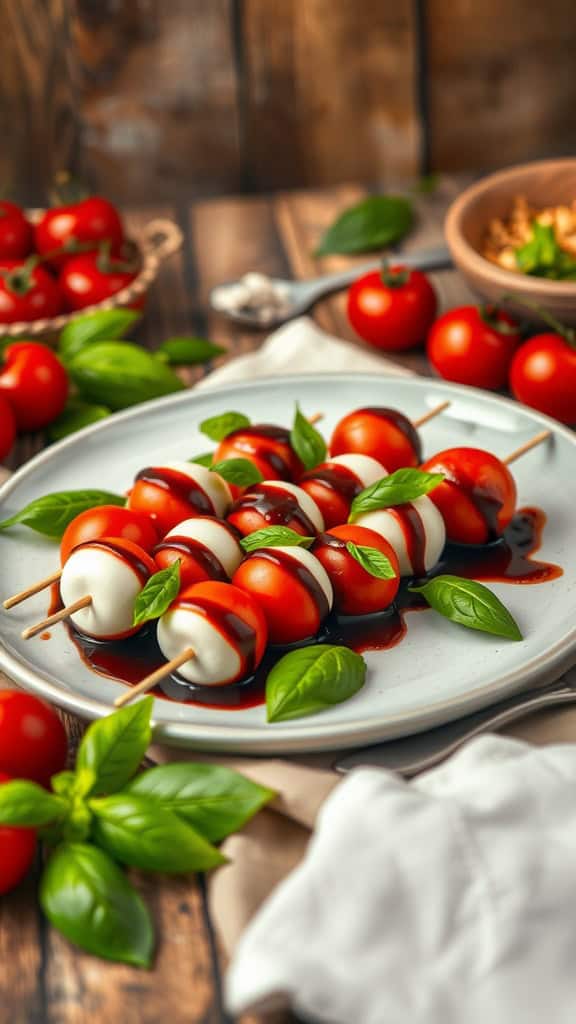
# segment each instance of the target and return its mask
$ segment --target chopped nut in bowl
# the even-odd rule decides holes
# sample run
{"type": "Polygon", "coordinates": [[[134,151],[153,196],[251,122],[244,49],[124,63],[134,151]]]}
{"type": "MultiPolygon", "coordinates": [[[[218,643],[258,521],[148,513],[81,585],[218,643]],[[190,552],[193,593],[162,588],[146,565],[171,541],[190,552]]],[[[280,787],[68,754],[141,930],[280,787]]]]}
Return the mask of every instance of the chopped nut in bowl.
{"type": "Polygon", "coordinates": [[[576,280],[576,198],[570,205],[560,204],[539,209],[531,205],[523,195],[514,198],[508,218],[494,217],[487,227],[482,253],[484,257],[506,270],[543,277],[553,280],[576,280]]]}

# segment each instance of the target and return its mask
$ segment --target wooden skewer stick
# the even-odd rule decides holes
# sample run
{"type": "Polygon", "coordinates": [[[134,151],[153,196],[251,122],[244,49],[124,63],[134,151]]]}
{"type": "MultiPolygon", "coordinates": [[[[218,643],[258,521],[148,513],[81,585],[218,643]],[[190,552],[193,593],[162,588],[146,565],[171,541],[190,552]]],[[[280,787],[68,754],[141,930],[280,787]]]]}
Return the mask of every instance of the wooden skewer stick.
{"type": "Polygon", "coordinates": [[[309,424],[313,425],[320,421],[324,418],[324,413],[318,412],[308,417],[307,417],[309,424]]]}
{"type": "Polygon", "coordinates": [[[118,708],[127,704],[133,700],[138,696],[154,688],[155,685],[180,667],[186,662],[195,657],[195,650],[190,647],[184,649],[181,653],[169,661],[139,682],[136,686],[132,687],[115,699],[114,706],[118,708]]]}
{"type": "Polygon", "coordinates": [[[86,595],[36,624],[25,629],[21,634],[22,639],[29,639],[51,626],[70,617],[74,613],[86,607],[92,603],[92,596],[86,595]]]}
{"type": "Polygon", "coordinates": [[[445,400],[429,410],[429,411],[421,416],[417,419],[412,421],[412,425],[417,429],[440,414],[452,404],[449,400],[445,400]]]}
{"type": "Polygon", "coordinates": [[[61,568],[59,570],[46,577],[7,599],[3,603],[4,609],[10,609],[23,601],[47,588],[51,585],[59,581],[62,573],[61,568]]]}
{"type": "Polygon", "coordinates": [[[518,447],[502,460],[504,465],[509,465],[535,447],[539,445],[552,436],[552,431],[548,429],[545,429],[523,444],[518,447]]]}

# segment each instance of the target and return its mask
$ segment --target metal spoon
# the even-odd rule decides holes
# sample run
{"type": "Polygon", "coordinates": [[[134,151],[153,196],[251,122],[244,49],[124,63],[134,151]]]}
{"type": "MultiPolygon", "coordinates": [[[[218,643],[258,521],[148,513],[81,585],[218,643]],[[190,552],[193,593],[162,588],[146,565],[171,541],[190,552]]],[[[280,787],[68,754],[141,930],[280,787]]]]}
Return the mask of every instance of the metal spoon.
{"type": "MultiPolygon", "coordinates": [[[[210,305],[220,314],[246,327],[265,328],[275,327],[308,311],[319,299],[345,288],[363,274],[380,268],[382,264],[382,257],[362,264],[357,264],[343,271],[321,276],[310,280],[296,281],[278,278],[270,278],[271,286],[280,286],[285,292],[282,298],[283,307],[281,311],[272,313],[266,320],[262,320],[254,309],[224,309],[214,299],[215,293],[221,289],[238,286],[241,281],[229,282],[211,290],[209,298],[210,305]]],[[[447,247],[442,246],[431,249],[406,253],[393,253],[388,255],[391,263],[400,263],[408,268],[429,271],[445,269],[452,267],[451,255],[447,247]]]]}

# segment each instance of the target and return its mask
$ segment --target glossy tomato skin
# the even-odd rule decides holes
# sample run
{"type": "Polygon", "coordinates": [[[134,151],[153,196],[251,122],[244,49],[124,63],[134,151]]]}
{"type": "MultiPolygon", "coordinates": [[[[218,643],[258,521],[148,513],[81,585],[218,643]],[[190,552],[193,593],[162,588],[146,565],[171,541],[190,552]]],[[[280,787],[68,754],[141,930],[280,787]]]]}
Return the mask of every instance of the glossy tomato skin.
{"type": "Polygon", "coordinates": [[[318,537],[311,551],[317,557],[326,570],[334,591],[334,606],[336,611],[343,615],[350,616],[370,614],[384,610],[394,601],[400,585],[400,569],[397,557],[391,545],[373,530],[351,524],[334,527],[318,537]],[[375,548],[389,559],[396,574],[396,579],[380,579],[369,574],[346,549],[346,542],[351,542],[360,547],[375,548]]]}
{"type": "Polygon", "coordinates": [[[104,505],[81,513],[67,526],[61,541],[60,550],[61,564],[64,565],[72,550],[79,545],[88,541],[100,539],[107,536],[129,540],[150,553],[160,540],[158,531],[151,518],[141,511],[109,505],[104,505]]]}
{"type": "Polygon", "coordinates": [[[24,259],[31,252],[33,237],[33,230],[24,213],[20,207],[5,200],[0,200],[0,259],[19,260],[24,259]]]}
{"type": "Polygon", "coordinates": [[[7,400],[0,394],[0,460],[8,455],[12,448],[16,437],[16,420],[11,406],[7,400]]]}
{"type": "Polygon", "coordinates": [[[285,567],[268,560],[263,552],[255,551],[246,558],[236,571],[232,578],[233,585],[250,594],[260,607],[266,619],[270,644],[287,645],[315,636],[321,624],[318,608],[313,596],[297,574],[287,571],[285,567]]]}
{"type": "MultiPolygon", "coordinates": [[[[117,210],[108,200],[98,196],[93,196],[75,204],[56,207],[47,211],[35,227],[35,247],[38,253],[45,256],[71,246],[75,242],[85,244],[94,243],[94,252],[102,242],[110,242],[112,252],[118,251],[124,239],[124,233],[121,220],[117,210]]],[[[62,265],[67,256],[63,254],[50,260],[54,266],[62,265]]]]}
{"type": "Polygon", "coordinates": [[[428,497],[437,507],[443,516],[448,540],[456,543],[477,545],[487,543],[501,535],[511,520],[516,506],[516,485],[510,470],[492,453],[479,449],[467,447],[459,447],[440,452],[425,462],[422,467],[424,471],[442,473],[446,479],[429,493],[428,497]]]}
{"type": "Polygon", "coordinates": [[[254,654],[255,666],[259,665],[264,655],[268,638],[268,629],[265,615],[258,601],[249,593],[228,582],[211,581],[195,583],[181,591],[172,607],[176,607],[188,600],[201,604],[205,601],[216,606],[226,613],[230,613],[239,617],[253,629],[255,634],[255,649],[254,654]]]}
{"type": "Polygon", "coordinates": [[[363,340],[374,346],[387,351],[397,351],[410,349],[424,342],[428,330],[436,315],[437,303],[435,291],[426,276],[418,271],[397,266],[383,272],[375,271],[362,276],[349,289],[347,301],[347,312],[350,323],[363,340]]]}
{"type": "Polygon", "coordinates": [[[109,270],[103,270],[99,265],[99,257],[97,253],[88,253],[69,258],[64,264],[60,273],[59,282],[66,308],[72,311],[79,310],[110,298],[131,283],[137,275],[135,270],[115,269],[113,264],[109,270]]]}
{"type": "MultiPolygon", "coordinates": [[[[19,884],[28,872],[33,862],[36,845],[36,834],[34,829],[5,827],[0,827],[0,895],[7,893],[19,884]]],[[[11,776],[0,771],[0,785],[11,781],[11,776]]]]}
{"type": "Polygon", "coordinates": [[[474,306],[466,306],[450,310],[437,319],[430,329],[427,341],[427,353],[429,361],[437,373],[446,380],[488,389],[500,389],[506,385],[509,368],[515,351],[520,342],[519,325],[503,311],[487,311],[483,317],[481,308],[474,306]]]}
{"type": "Polygon", "coordinates": [[[557,333],[545,333],[533,337],[522,345],[515,354],[510,371],[510,386],[515,397],[520,401],[568,425],[576,424],[576,349],[557,333]]]}
{"type": "Polygon", "coordinates": [[[20,341],[9,345],[4,351],[4,364],[0,372],[0,392],[9,402],[13,409],[18,430],[35,430],[43,428],[59,416],[65,407],[69,389],[68,375],[57,357],[49,347],[38,342],[20,341]]]}
{"type": "Polygon", "coordinates": [[[237,429],[221,441],[214,455],[214,463],[233,458],[243,458],[252,462],[261,473],[264,480],[282,479],[289,481],[297,481],[304,469],[302,463],[292,448],[290,442],[290,433],[287,429],[273,425],[265,424],[237,429]]]}
{"type": "Polygon", "coordinates": [[[57,283],[48,271],[39,265],[30,270],[28,290],[21,290],[11,282],[15,272],[18,279],[25,273],[25,264],[18,260],[2,259],[0,263],[0,323],[12,323],[20,321],[32,321],[56,316],[62,310],[62,296],[57,283]]]}
{"type": "Polygon", "coordinates": [[[65,730],[56,712],[33,695],[19,691],[6,690],[0,692],[0,770],[16,778],[27,778],[48,788],[51,777],[65,768],[67,757],[67,739],[65,730]]]}
{"type": "Polygon", "coordinates": [[[401,467],[417,467],[421,461],[421,447],[418,435],[411,423],[404,415],[394,410],[382,407],[368,407],[351,412],[338,423],[333,433],[330,443],[330,454],[334,456],[350,453],[359,453],[371,456],[381,463],[390,474],[401,467]]]}

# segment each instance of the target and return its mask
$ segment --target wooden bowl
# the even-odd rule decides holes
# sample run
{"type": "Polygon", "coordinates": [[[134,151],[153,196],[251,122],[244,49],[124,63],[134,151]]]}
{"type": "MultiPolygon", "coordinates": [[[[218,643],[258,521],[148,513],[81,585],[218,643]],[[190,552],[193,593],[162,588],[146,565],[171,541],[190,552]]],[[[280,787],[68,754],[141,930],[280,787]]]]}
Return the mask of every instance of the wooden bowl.
{"type": "Polygon", "coordinates": [[[491,218],[507,218],[515,196],[523,196],[536,207],[571,203],[576,197],[576,158],[538,161],[513,167],[490,175],[465,190],[450,206],[445,223],[446,239],[455,264],[480,298],[504,307],[522,319],[539,319],[523,306],[513,301],[514,296],[537,303],[563,323],[576,325],[576,282],[559,282],[505,270],[484,258],[480,253],[485,233],[491,218]],[[509,295],[513,299],[502,302],[502,295],[509,295]]]}

